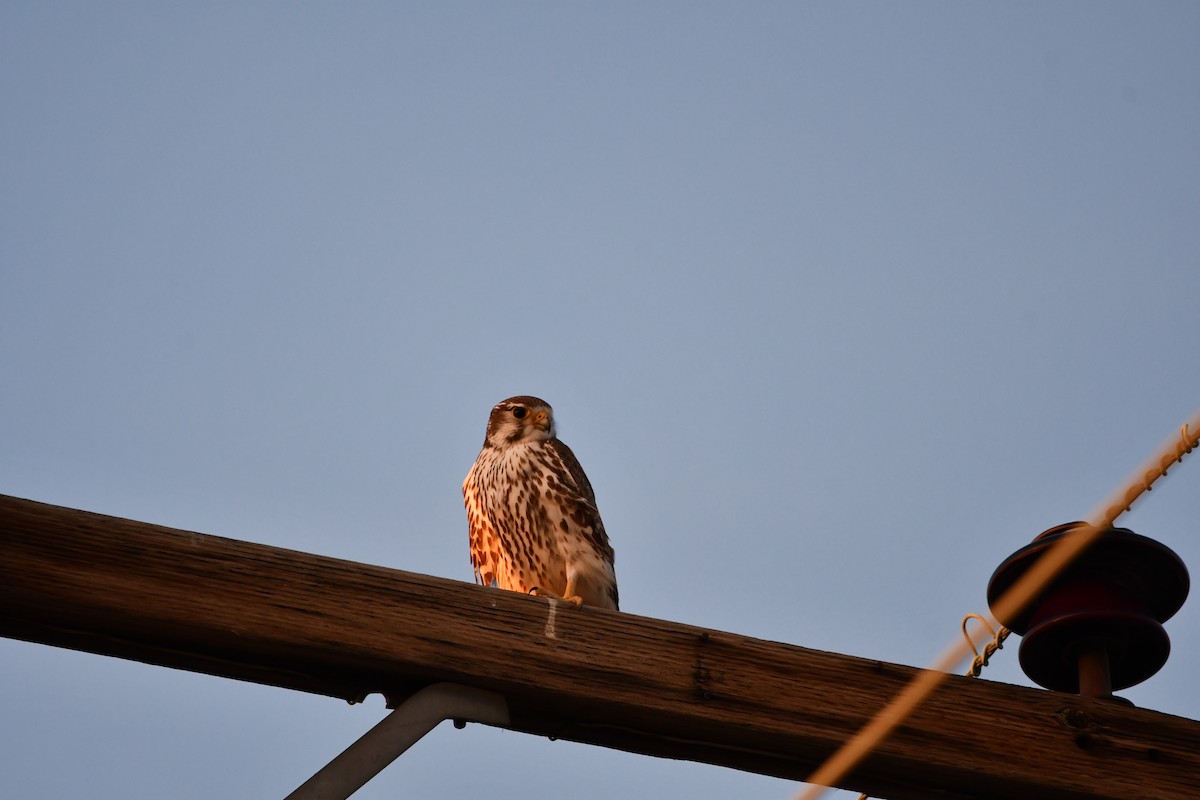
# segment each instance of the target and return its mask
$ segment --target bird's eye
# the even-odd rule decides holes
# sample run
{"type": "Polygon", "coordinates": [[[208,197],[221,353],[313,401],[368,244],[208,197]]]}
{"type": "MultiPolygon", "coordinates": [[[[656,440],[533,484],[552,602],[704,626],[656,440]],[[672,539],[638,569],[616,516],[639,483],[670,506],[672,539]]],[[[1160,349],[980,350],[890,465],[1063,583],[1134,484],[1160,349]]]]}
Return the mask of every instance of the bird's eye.
{"type": "Polygon", "coordinates": [[[515,418],[519,419],[523,419],[527,413],[527,408],[519,406],[512,409],[512,413],[515,418]]]}

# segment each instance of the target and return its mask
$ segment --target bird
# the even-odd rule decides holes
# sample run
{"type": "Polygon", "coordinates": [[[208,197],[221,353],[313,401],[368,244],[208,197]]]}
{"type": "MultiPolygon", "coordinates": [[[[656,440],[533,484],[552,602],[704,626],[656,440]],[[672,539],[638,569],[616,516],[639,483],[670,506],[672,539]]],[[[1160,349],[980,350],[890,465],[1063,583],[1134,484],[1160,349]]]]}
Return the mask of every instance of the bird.
{"type": "Polygon", "coordinates": [[[483,446],[462,485],[468,522],[470,558],[477,584],[564,600],[573,604],[617,610],[619,606],[612,548],[599,513],[592,486],[572,450],[557,438],[553,410],[546,401],[530,396],[515,396],[497,403],[490,412],[483,446]]]}

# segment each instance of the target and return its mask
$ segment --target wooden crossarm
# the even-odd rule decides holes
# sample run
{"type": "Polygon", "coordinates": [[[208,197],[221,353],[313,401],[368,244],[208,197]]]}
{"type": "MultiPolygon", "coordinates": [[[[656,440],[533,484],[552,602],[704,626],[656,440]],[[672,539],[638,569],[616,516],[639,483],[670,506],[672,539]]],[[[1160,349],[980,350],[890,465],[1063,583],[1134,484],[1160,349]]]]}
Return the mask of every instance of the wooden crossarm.
{"type": "MultiPolygon", "coordinates": [[[[895,695],[917,671],[911,667],[824,652],[624,613],[583,608],[459,582],[84,512],[0,495],[0,635],[353,700],[380,691],[394,704],[424,685],[444,681],[498,691],[507,698],[514,730],[801,780],[895,695]]],[[[1160,712],[950,675],[931,699],[846,780],[847,787],[885,798],[1200,798],[1200,724],[1160,712]]]]}

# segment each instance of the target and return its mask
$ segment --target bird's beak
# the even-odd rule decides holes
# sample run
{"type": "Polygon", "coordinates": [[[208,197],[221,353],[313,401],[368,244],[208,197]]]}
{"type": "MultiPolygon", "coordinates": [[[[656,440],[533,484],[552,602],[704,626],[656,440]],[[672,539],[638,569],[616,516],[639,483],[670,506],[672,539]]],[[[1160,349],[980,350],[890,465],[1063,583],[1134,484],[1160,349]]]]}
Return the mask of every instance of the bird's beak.
{"type": "Polygon", "coordinates": [[[535,426],[543,430],[549,430],[550,424],[549,420],[550,418],[548,412],[544,411],[539,411],[534,414],[533,421],[535,426]]]}

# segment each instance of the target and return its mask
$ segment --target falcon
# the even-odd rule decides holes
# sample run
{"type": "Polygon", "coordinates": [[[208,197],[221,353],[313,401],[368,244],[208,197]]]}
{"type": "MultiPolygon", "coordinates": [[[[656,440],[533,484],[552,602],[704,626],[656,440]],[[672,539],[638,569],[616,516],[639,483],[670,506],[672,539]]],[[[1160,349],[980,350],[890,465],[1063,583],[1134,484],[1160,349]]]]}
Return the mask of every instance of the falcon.
{"type": "Polygon", "coordinates": [[[614,567],[614,552],[608,540],[591,485],[571,449],[557,438],[551,405],[533,396],[516,396],[498,403],[490,413],[483,447],[462,486],[468,521],[470,556],[476,580],[481,585],[557,598],[573,603],[618,610],[618,595],[614,567]]]}

